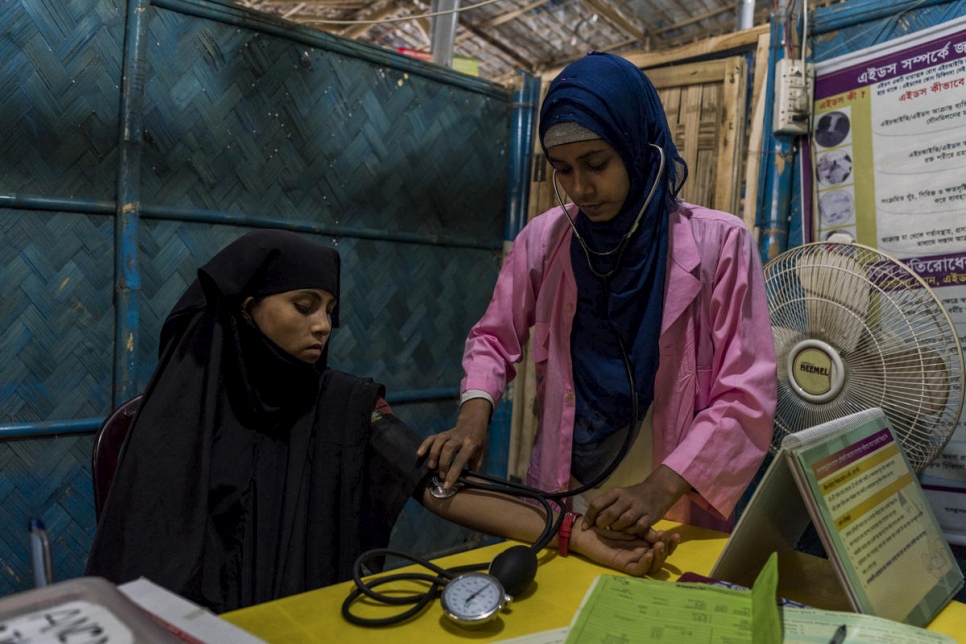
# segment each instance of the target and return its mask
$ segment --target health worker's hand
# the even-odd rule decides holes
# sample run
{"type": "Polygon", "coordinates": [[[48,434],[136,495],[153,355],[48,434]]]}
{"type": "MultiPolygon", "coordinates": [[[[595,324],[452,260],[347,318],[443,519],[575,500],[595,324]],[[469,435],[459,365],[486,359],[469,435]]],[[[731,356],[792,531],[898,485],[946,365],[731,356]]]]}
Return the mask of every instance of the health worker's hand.
{"type": "Polygon", "coordinates": [[[571,549],[597,563],[634,576],[657,573],[663,567],[668,556],[673,553],[680,541],[680,534],[666,534],[662,531],[650,531],[646,538],[637,537],[623,532],[603,530],[596,528],[585,528],[576,521],[571,538],[571,549]]]}
{"type": "Polygon", "coordinates": [[[457,480],[464,466],[474,470],[480,469],[484,455],[488,425],[492,410],[491,402],[481,397],[466,401],[461,407],[456,426],[444,432],[427,437],[417,450],[417,456],[428,455],[427,464],[430,469],[438,469],[440,477],[444,479],[444,488],[449,489],[457,480]]]}
{"type": "Polygon", "coordinates": [[[665,465],[661,465],[643,482],[629,487],[615,488],[603,492],[591,502],[583,518],[582,527],[587,528],[594,527],[638,535],[647,535],[654,523],[662,518],[675,502],[689,490],[690,486],[686,480],[665,465]]]}

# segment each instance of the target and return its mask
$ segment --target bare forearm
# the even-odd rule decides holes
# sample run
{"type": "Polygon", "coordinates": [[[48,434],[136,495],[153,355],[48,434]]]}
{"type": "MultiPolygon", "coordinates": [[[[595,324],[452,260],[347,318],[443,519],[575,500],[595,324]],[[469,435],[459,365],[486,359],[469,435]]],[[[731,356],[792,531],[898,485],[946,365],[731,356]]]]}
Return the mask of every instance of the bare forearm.
{"type": "Polygon", "coordinates": [[[691,489],[691,485],[682,477],[670,468],[662,464],[657,467],[650,475],[647,480],[655,485],[658,489],[662,490],[666,497],[673,499],[671,505],[691,489]]]}
{"type": "Polygon", "coordinates": [[[423,494],[423,505],[439,516],[474,530],[492,535],[530,543],[534,542],[541,534],[546,524],[546,516],[542,507],[533,505],[510,496],[477,490],[463,490],[448,499],[438,499],[432,496],[427,489],[423,494]]]}
{"type": "MultiPolygon", "coordinates": [[[[475,530],[533,544],[546,526],[544,509],[511,497],[473,490],[464,490],[447,499],[436,499],[427,490],[423,493],[423,504],[436,514],[475,530]]],[[[630,536],[617,532],[607,535],[595,529],[583,530],[579,521],[573,525],[570,540],[571,550],[597,563],[634,575],[640,575],[659,570],[664,564],[666,557],[673,552],[679,540],[679,536],[650,531],[645,535],[630,536]]],[[[556,534],[548,545],[553,548],[558,547],[556,534]]]]}

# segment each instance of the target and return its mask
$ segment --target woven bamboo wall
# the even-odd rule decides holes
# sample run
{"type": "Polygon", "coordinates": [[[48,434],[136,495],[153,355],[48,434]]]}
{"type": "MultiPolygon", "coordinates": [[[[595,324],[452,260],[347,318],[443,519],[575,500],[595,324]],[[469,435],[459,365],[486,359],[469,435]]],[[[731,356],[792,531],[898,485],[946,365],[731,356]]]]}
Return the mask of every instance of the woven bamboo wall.
{"type": "MultiPolygon", "coordinates": [[[[487,304],[498,267],[506,199],[509,98],[498,85],[460,80],[421,63],[271,20],[221,1],[157,0],[148,8],[139,186],[142,210],[137,224],[138,302],[136,388],[141,391],[154,367],[160,324],[201,263],[249,229],[253,217],[301,228],[325,227],[315,238],[340,250],[343,260],[343,318],[332,339],[331,365],[385,382],[390,394],[458,387],[463,338],[487,304]]],[[[38,424],[104,417],[112,407],[114,345],[114,213],[121,156],[118,141],[127,3],[123,0],[12,0],[0,3],[0,59],[0,251],[0,425],[38,424]]],[[[56,580],[81,574],[95,527],[90,476],[91,434],[15,436],[0,431],[0,595],[30,587],[27,517],[42,517],[52,538],[56,580]]],[[[475,537],[409,507],[394,537],[402,548],[424,554],[443,552],[475,537]]],[[[455,402],[395,404],[396,413],[425,435],[448,428],[455,418],[455,402]]]]}

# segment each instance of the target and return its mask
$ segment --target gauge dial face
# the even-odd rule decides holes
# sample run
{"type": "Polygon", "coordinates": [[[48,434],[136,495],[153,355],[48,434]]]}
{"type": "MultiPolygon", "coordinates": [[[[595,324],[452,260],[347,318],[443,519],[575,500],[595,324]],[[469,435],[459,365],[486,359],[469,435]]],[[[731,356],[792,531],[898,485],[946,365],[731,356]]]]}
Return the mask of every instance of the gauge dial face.
{"type": "Polygon", "coordinates": [[[485,623],[492,619],[504,605],[507,599],[504,589],[496,578],[482,573],[465,573],[454,578],[444,587],[441,597],[441,605],[447,616],[463,626],[473,626],[485,623]]]}

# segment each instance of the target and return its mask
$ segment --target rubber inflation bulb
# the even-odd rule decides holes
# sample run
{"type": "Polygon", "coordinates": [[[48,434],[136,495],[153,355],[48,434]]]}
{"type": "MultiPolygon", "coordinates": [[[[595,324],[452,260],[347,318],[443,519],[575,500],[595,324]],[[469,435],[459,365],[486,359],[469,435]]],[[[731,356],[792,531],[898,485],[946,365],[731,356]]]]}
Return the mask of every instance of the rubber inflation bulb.
{"type": "Polygon", "coordinates": [[[509,596],[517,596],[527,590],[535,578],[538,566],[537,555],[530,547],[519,545],[510,548],[497,555],[490,565],[488,572],[499,580],[509,596]]]}

